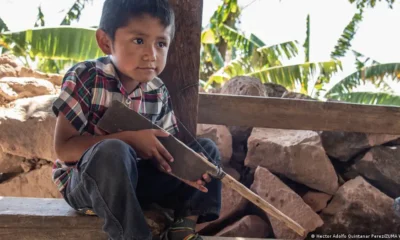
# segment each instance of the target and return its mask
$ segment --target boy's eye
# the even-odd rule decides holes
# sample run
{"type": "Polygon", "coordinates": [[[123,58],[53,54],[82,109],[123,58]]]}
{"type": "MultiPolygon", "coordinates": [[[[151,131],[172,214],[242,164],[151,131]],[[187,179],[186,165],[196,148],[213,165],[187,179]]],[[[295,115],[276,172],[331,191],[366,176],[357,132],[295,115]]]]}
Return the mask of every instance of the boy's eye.
{"type": "Polygon", "coordinates": [[[167,46],[167,43],[163,42],[159,42],[158,45],[158,46],[162,48],[167,46]]]}
{"type": "Polygon", "coordinates": [[[139,38],[135,39],[132,41],[137,44],[143,44],[144,43],[143,39],[139,38]]]}

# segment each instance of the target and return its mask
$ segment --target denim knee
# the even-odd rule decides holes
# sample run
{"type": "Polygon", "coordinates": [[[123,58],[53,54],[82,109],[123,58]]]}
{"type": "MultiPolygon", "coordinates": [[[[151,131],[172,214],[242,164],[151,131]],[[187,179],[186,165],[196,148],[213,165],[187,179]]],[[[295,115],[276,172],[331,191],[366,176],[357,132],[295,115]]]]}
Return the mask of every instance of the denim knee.
{"type": "Polygon", "coordinates": [[[100,142],[96,145],[93,148],[89,158],[90,163],[89,163],[91,172],[97,174],[107,175],[111,175],[114,177],[118,177],[119,174],[122,174],[128,170],[132,170],[136,175],[136,159],[137,157],[135,152],[129,145],[122,141],[117,139],[108,139],[100,142]]]}
{"type": "Polygon", "coordinates": [[[209,161],[218,166],[219,166],[221,161],[220,158],[220,153],[218,148],[215,142],[212,140],[208,138],[200,138],[198,139],[197,140],[198,144],[200,144],[201,148],[199,149],[198,150],[202,152],[206,152],[205,156],[207,157],[209,161]]]}

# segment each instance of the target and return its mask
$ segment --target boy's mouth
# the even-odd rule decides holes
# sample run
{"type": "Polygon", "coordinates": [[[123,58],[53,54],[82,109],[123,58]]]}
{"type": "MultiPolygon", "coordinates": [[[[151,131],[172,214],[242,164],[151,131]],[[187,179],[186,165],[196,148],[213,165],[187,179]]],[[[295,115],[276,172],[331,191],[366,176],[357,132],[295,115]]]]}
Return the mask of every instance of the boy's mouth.
{"type": "Polygon", "coordinates": [[[152,70],[156,70],[155,69],[154,67],[138,67],[139,70],[150,70],[148,71],[152,70]]]}

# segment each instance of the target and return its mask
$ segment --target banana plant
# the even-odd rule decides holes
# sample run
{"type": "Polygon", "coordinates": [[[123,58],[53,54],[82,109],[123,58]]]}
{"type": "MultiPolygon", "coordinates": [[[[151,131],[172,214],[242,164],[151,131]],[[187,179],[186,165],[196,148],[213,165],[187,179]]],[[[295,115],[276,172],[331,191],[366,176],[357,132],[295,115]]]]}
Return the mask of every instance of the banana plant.
{"type": "MultiPolygon", "coordinates": [[[[52,72],[59,73],[67,67],[79,61],[89,58],[94,58],[102,55],[96,44],[94,30],[89,28],[74,28],[63,26],[52,28],[45,28],[45,16],[40,5],[39,5],[37,18],[33,29],[28,29],[24,31],[14,32],[9,31],[5,23],[0,18],[0,47],[1,53],[8,51],[18,57],[22,61],[24,65],[46,72],[52,72]]],[[[84,8],[87,3],[92,2],[92,0],[76,0],[72,6],[67,11],[60,25],[69,25],[74,21],[78,21],[84,8]]]]}
{"type": "MultiPolygon", "coordinates": [[[[333,74],[341,70],[341,63],[337,60],[315,63],[309,61],[310,35],[310,19],[308,15],[307,20],[307,37],[303,46],[306,52],[306,62],[302,64],[298,64],[289,66],[284,66],[281,61],[284,58],[290,59],[298,55],[298,41],[291,41],[271,46],[268,46],[253,34],[248,37],[236,30],[224,24],[220,25],[219,30],[219,34],[231,47],[235,47],[237,54],[236,58],[226,63],[212,74],[209,78],[205,87],[221,85],[232,77],[240,75],[250,76],[259,78],[263,82],[272,82],[280,84],[291,90],[297,90],[303,93],[308,94],[312,93],[314,88],[322,89],[322,87],[333,74]]],[[[208,32],[203,31],[202,40],[203,43],[212,44],[213,35],[208,32]]]]}
{"type": "Polygon", "coordinates": [[[65,27],[36,28],[18,32],[3,32],[1,35],[3,42],[2,46],[9,49],[15,56],[25,56],[32,60],[40,60],[46,63],[46,60],[55,60],[59,63],[65,63],[76,62],[98,57],[102,55],[102,51],[98,48],[95,36],[95,29],[64,26],[65,27]]]}
{"type": "Polygon", "coordinates": [[[375,62],[375,65],[365,66],[361,67],[360,69],[341,80],[332,87],[325,95],[326,98],[362,104],[372,104],[395,105],[400,106],[400,96],[395,93],[395,92],[386,81],[386,79],[391,79],[389,80],[400,82],[400,63],[390,63],[380,64],[375,62]],[[357,91],[358,88],[367,82],[374,84],[377,91],[373,92],[357,91]]]}

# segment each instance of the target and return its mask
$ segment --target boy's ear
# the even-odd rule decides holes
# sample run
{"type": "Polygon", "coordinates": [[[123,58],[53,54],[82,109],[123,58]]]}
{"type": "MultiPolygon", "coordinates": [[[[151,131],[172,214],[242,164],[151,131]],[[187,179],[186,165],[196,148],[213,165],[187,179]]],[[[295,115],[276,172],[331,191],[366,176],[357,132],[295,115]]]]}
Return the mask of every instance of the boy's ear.
{"type": "Polygon", "coordinates": [[[98,45],[103,52],[103,53],[107,55],[111,55],[112,51],[112,42],[110,38],[108,36],[103,30],[99,29],[96,32],[96,38],[98,45]]]}

